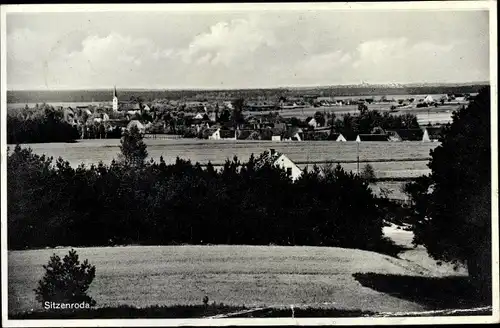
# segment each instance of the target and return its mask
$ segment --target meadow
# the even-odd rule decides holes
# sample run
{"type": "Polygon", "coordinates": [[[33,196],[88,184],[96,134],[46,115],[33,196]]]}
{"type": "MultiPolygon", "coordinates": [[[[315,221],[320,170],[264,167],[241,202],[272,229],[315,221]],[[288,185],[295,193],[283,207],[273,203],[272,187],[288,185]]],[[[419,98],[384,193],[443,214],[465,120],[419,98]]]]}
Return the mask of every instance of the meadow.
{"type": "MultiPolygon", "coordinates": [[[[342,143],[326,141],[288,142],[258,141],[202,140],[192,139],[178,139],[174,140],[144,139],[148,147],[149,158],[157,160],[162,156],[167,164],[175,162],[176,157],[186,159],[203,164],[210,162],[217,165],[223,164],[226,159],[232,159],[235,155],[242,161],[246,161],[252,154],[257,155],[270,148],[283,153],[300,166],[305,167],[307,163],[329,162],[334,163],[339,163],[349,170],[356,170],[357,142],[348,142],[342,143]]],[[[361,167],[371,160],[378,163],[371,163],[381,177],[411,177],[427,173],[427,161],[421,160],[428,158],[430,150],[435,148],[439,143],[427,142],[369,142],[359,144],[359,155],[361,163],[361,167]],[[386,162],[377,162],[381,160],[386,160],[386,162]],[[404,161],[391,161],[400,159],[404,161]]],[[[42,154],[56,158],[61,157],[75,167],[82,163],[87,165],[96,164],[100,161],[108,165],[118,154],[120,141],[116,139],[95,139],[93,140],[80,140],[75,143],[52,143],[23,145],[32,148],[35,153],[42,154]]]]}
{"type": "MultiPolygon", "coordinates": [[[[442,277],[450,275],[464,276],[464,270],[454,271],[449,265],[439,266],[427,256],[423,248],[413,249],[409,258],[396,258],[368,251],[328,247],[231,246],[219,245],[215,246],[142,246],[75,248],[82,259],[87,259],[97,267],[96,278],[90,288],[90,293],[100,307],[124,305],[143,307],[154,305],[201,304],[205,295],[209,296],[209,301],[228,305],[252,307],[259,306],[277,307],[294,305],[321,308],[352,309],[380,312],[422,311],[430,307],[415,302],[402,299],[361,286],[352,275],[358,273],[369,273],[423,277],[442,277]]],[[[61,256],[67,253],[67,248],[9,251],[8,256],[8,313],[40,309],[41,305],[35,301],[33,289],[43,274],[42,266],[54,252],[61,256]]],[[[408,245],[412,237],[410,232],[388,227],[386,233],[394,235],[398,242],[408,245]]]]}

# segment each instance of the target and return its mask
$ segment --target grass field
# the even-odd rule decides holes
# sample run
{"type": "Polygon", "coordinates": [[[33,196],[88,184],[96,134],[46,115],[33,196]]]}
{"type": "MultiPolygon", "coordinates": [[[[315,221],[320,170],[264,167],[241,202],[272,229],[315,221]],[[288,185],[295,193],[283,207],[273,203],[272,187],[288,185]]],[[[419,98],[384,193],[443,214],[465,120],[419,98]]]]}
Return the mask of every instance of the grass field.
{"type": "MultiPolygon", "coordinates": [[[[141,307],[156,305],[201,304],[205,295],[213,302],[236,306],[277,306],[290,305],[381,312],[424,311],[428,306],[363,287],[352,275],[358,273],[370,273],[426,277],[464,274],[455,272],[448,266],[439,267],[431,260],[426,258],[425,249],[414,250],[411,260],[404,258],[400,259],[362,250],[320,247],[236,246],[222,246],[144,246],[76,248],[82,259],[87,259],[97,267],[96,278],[89,291],[100,306],[110,306],[127,305],[141,307]]],[[[59,255],[67,254],[67,249],[43,249],[24,251],[10,251],[8,259],[8,299],[9,313],[40,309],[40,305],[35,301],[33,289],[43,274],[43,266],[54,252],[59,255]]],[[[389,228],[388,233],[394,234],[397,241],[408,244],[410,232],[389,228]]]]}
{"type": "MultiPolygon", "coordinates": [[[[426,117],[426,125],[428,121],[432,124],[437,123],[441,123],[445,120],[451,120],[451,112],[460,108],[464,104],[447,104],[436,107],[423,107],[419,108],[413,107],[405,107],[397,108],[397,111],[391,113],[392,115],[413,114],[419,117],[426,117]]],[[[278,111],[280,116],[287,118],[296,117],[302,119],[313,116],[316,112],[327,113],[333,113],[337,116],[348,114],[359,114],[358,105],[343,105],[341,106],[317,107],[294,108],[292,109],[285,109],[278,111]]],[[[390,111],[393,104],[389,103],[377,103],[368,105],[369,110],[376,110],[380,112],[385,112],[390,111]]],[[[244,115],[260,115],[267,114],[271,111],[245,111],[244,115]]]]}
{"type": "MultiPolygon", "coordinates": [[[[167,163],[174,163],[177,156],[204,164],[210,161],[214,164],[223,164],[226,159],[232,159],[235,155],[242,161],[247,161],[252,153],[256,156],[269,148],[273,148],[285,154],[296,163],[307,162],[330,161],[334,163],[340,162],[347,170],[356,170],[356,163],[343,163],[343,161],[356,161],[357,155],[357,142],[340,143],[331,141],[284,142],[262,141],[237,141],[182,139],[174,140],[146,139],[147,149],[150,157],[158,161],[161,155],[167,163]]],[[[103,139],[101,140],[85,140],[74,143],[60,143],[30,144],[25,146],[32,148],[35,153],[48,155],[56,158],[60,156],[74,166],[84,163],[88,165],[95,164],[101,161],[108,165],[113,158],[117,158],[119,150],[119,139],[103,139]]],[[[383,159],[417,159],[428,158],[430,150],[435,148],[439,143],[427,142],[371,142],[359,144],[359,156],[361,161],[383,159]]],[[[373,163],[376,172],[379,177],[413,177],[428,173],[427,161],[410,161],[396,162],[373,163]]]]}

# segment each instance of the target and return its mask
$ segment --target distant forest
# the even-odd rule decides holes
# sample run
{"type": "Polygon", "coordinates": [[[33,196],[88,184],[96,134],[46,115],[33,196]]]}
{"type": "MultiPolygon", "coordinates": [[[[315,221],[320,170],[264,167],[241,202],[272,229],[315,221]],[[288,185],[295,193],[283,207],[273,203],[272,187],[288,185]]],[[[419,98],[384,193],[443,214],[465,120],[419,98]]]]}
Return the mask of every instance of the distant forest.
{"type": "MultiPolygon", "coordinates": [[[[151,101],[157,99],[196,99],[200,100],[229,99],[241,97],[246,99],[260,97],[264,97],[268,99],[277,98],[282,96],[289,97],[309,95],[334,96],[357,96],[372,95],[376,96],[389,95],[430,94],[454,94],[475,93],[487,83],[471,85],[456,85],[408,86],[400,88],[394,87],[368,86],[345,86],[290,88],[260,89],[222,90],[146,90],[118,89],[119,100],[128,100],[133,97],[140,97],[146,101],[151,101]]],[[[103,102],[111,100],[112,88],[108,89],[90,90],[38,91],[7,91],[7,103],[14,103],[72,102],[103,102]]]]}

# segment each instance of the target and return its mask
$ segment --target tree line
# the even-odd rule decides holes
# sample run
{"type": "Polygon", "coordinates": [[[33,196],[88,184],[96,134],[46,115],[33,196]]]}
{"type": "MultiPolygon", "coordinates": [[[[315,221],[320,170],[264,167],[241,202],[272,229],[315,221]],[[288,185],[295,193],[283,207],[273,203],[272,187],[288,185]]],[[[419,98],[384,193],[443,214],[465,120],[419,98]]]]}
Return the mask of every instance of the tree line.
{"type": "Polygon", "coordinates": [[[52,106],[44,105],[31,111],[27,110],[23,113],[16,115],[7,114],[7,144],[30,143],[61,142],[70,142],[79,138],[79,133],[76,127],[72,126],[64,120],[62,112],[55,110],[52,106]]]}
{"type": "Polygon", "coordinates": [[[16,146],[8,156],[8,244],[10,249],[21,249],[63,245],[82,246],[102,246],[128,244],[159,245],[190,243],[195,244],[304,245],[350,247],[355,248],[388,251],[387,241],[382,237],[383,211],[377,206],[378,200],[370,190],[366,181],[354,174],[345,172],[340,166],[320,168],[316,167],[293,182],[285,171],[252,155],[244,164],[236,158],[227,161],[220,171],[210,165],[206,168],[178,158],[175,164],[167,165],[164,160],[143,162],[148,152],[135,129],[122,139],[122,151],[117,160],[108,165],[102,164],[72,168],[69,163],[60,158],[54,162],[52,158],[36,155],[29,149],[16,146]]]}

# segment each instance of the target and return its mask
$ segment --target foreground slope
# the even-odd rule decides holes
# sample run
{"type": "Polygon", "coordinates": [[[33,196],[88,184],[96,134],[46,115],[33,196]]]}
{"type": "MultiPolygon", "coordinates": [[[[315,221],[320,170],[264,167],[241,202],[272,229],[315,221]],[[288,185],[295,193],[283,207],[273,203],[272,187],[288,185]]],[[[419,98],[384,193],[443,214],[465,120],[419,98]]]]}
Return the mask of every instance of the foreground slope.
{"type": "MultiPolygon", "coordinates": [[[[290,305],[391,312],[426,310],[422,305],[393,297],[363,286],[354,279],[353,274],[371,272],[383,274],[420,275],[435,275],[434,271],[405,259],[399,259],[363,250],[321,247],[238,246],[143,246],[76,248],[81,259],[87,259],[97,267],[96,278],[90,288],[91,295],[96,299],[98,306],[113,306],[124,304],[142,307],[152,305],[201,304],[205,295],[209,296],[209,302],[250,306],[277,306],[290,305]]],[[[9,313],[42,308],[35,300],[33,289],[43,274],[43,266],[53,252],[63,257],[68,248],[9,252],[9,313]]]]}

